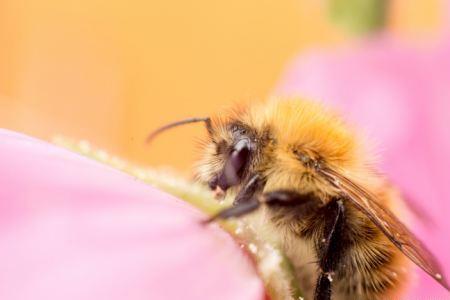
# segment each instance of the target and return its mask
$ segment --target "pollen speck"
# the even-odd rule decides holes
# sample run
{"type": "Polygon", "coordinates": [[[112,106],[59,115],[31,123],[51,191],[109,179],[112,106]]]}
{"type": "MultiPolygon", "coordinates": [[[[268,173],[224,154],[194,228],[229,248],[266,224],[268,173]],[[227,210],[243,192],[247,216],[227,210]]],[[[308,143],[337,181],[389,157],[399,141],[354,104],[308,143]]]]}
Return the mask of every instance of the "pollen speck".
{"type": "Polygon", "coordinates": [[[81,152],[85,154],[89,152],[90,152],[91,148],[91,146],[89,142],[85,140],[83,140],[79,142],[78,146],[81,152]]]}
{"type": "Polygon", "coordinates": [[[256,245],[252,243],[251,242],[248,246],[248,248],[252,253],[256,254],[258,250],[256,245]]]}
{"type": "Polygon", "coordinates": [[[106,151],[102,150],[97,150],[99,151],[96,151],[95,155],[100,161],[104,162],[108,161],[109,157],[109,155],[106,151]]]}

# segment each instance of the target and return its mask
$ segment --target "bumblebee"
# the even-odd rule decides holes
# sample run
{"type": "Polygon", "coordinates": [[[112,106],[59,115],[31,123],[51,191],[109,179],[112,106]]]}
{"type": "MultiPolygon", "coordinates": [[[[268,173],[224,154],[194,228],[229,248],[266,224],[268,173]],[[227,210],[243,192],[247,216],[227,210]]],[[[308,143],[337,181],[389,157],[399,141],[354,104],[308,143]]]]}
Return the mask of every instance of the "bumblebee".
{"type": "Polygon", "coordinates": [[[164,130],[187,123],[205,122],[207,135],[202,145],[202,155],[197,168],[197,178],[206,184],[220,197],[229,192],[234,198],[234,205],[211,217],[208,221],[238,217],[257,211],[270,232],[294,265],[299,284],[308,299],[392,299],[400,297],[409,278],[411,262],[417,265],[449,291],[449,287],[437,261],[429,251],[399,219],[403,212],[400,208],[403,201],[401,194],[374,166],[373,156],[367,149],[363,138],[334,112],[318,103],[299,99],[273,99],[268,101],[233,108],[211,117],[189,119],[167,125],[159,129],[149,136],[149,141],[164,130]]]}

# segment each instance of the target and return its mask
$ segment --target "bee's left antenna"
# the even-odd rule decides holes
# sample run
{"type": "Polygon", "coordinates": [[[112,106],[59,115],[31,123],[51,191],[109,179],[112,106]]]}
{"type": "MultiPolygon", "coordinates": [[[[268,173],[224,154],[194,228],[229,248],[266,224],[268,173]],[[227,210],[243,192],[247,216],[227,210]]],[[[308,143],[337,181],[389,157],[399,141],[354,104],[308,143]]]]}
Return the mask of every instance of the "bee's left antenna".
{"type": "Polygon", "coordinates": [[[167,124],[159,128],[152,132],[147,136],[146,141],[147,144],[151,142],[156,136],[165,131],[172,128],[190,123],[205,122],[207,128],[209,132],[211,128],[211,121],[209,117],[205,117],[203,118],[190,118],[182,120],[167,124]]]}

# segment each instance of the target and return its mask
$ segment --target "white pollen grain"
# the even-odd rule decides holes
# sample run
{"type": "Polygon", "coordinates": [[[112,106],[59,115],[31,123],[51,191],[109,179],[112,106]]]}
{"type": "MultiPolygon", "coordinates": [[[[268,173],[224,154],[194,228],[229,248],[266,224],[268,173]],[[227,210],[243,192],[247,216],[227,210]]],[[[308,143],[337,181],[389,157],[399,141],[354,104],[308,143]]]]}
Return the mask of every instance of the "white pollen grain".
{"type": "Polygon", "coordinates": [[[103,150],[98,150],[96,154],[96,155],[100,161],[106,162],[109,158],[109,156],[107,152],[103,150]]]}
{"type": "Polygon", "coordinates": [[[257,246],[255,244],[251,243],[248,245],[248,248],[250,251],[251,252],[254,254],[256,254],[258,250],[257,246]]]}
{"type": "Polygon", "coordinates": [[[78,146],[81,152],[84,153],[88,153],[91,149],[91,147],[88,141],[84,140],[83,140],[79,142],[78,146]]]}

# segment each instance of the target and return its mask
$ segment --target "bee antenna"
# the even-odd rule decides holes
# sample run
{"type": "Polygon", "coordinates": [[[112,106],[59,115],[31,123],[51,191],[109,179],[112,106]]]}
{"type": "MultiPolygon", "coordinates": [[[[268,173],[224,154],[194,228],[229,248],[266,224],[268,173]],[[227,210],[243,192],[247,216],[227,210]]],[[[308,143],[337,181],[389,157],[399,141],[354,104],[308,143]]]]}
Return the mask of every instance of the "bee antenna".
{"type": "Polygon", "coordinates": [[[194,118],[190,118],[170,123],[163,126],[157,129],[152,132],[147,136],[146,141],[147,144],[151,142],[156,136],[165,131],[172,128],[183,125],[193,123],[201,122],[205,122],[208,130],[209,131],[211,126],[211,122],[209,117],[207,117],[201,118],[198,117],[194,118]]]}

